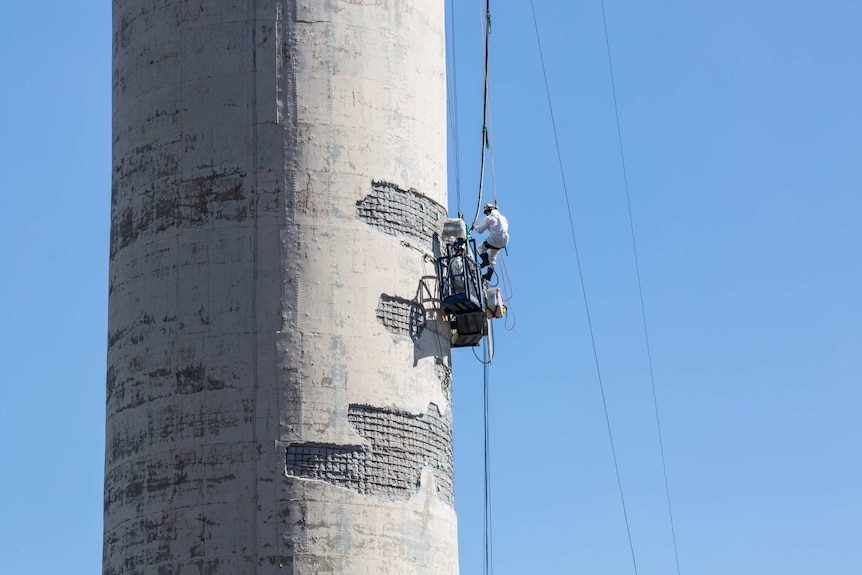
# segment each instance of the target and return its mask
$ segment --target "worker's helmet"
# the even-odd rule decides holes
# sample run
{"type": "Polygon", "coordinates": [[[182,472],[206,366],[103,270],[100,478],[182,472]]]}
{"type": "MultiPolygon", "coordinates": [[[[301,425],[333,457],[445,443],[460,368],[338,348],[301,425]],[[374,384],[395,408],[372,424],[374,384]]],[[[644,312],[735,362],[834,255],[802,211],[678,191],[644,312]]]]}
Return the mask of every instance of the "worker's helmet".
{"type": "Polygon", "coordinates": [[[498,207],[494,204],[488,203],[487,205],[486,203],[483,209],[484,213],[487,214],[498,207]]]}

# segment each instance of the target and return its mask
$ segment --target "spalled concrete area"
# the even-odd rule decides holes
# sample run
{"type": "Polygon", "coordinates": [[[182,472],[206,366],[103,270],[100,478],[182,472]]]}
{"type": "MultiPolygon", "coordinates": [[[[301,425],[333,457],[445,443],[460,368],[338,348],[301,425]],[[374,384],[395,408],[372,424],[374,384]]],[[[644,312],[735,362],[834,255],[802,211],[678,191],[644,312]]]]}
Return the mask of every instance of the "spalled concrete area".
{"type": "Polygon", "coordinates": [[[457,574],[456,524],[453,506],[448,328],[435,311],[432,255],[446,203],[443,2],[358,0],[114,0],[113,171],[107,394],[104,574],[457,574]]]}

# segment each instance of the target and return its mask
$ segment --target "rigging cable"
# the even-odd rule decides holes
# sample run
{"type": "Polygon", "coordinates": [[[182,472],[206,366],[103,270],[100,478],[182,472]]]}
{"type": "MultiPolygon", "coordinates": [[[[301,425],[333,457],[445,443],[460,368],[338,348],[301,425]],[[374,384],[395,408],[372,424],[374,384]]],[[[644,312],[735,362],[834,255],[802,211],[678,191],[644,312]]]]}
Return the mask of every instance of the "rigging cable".
{"type": "Polygon", "coordinates": [[[535,12],[534,0],[530,0],[531,9],[539,52],[551,121],[565,199],[576,261],[583,295],[586,317],[590,335],[595,365],[608,432],[625,524],[635,575],[638,573],[630,526],[625,501],[618,461],[615,448],[605,393],[599,362],[595,337],[592,325],[584,278],[578,248],[565,176],[554,114],[537,20],[535,12]]]}
{"type": "Polygon", "coordinates": [[[647,326],[642,284],[632,212],[627,172],[616,91],[604,0],[601,1],[603,24],[612,91],[616,124],[623,176],[632,247],[634,256],[638,290],[644,336],[648,361],[655,416],[658,435],[668,511],[670,523],[677,574],[680,574],[679,558],[671,502],[664,447],[663,443],[657,398],[654,372],[647,326]]]}
{"type": "Polygon", "coordinates": [[[504,302],[506,306],[506,310],[505,315],[506,319],[504,325],[506,331],[513,331],[516,325],[516,316],[514,308],[511,304],[514,294],[510,278],[504,257],[500,257],[502,272],[500,282],[504,302]]]}

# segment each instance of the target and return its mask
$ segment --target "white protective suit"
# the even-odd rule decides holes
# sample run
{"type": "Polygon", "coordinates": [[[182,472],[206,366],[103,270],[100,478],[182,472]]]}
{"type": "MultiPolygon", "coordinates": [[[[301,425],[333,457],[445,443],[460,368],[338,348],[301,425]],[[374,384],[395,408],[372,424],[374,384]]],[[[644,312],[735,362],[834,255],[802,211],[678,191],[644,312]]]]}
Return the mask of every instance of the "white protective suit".
{"type": "Polygon", "coordinates": [[[449,272],[452,283],[451,288],[452,293],[461,293],[465,292],[465,283],[463,277],[464,271],[463,252],[459,253],[457,252],[450,258],[449,272]]]}
{"type": "Polygon", "coordinates": [[[490,213],[477,225],[473,227],[473,231],[481,233],[487,231],[488,235],[485,241],[481,243],[478,249],[480,254],[487,253],[490,264],[490,268],[493,270],[496,258],[500,250],[506,246],[509,240],[508,225],[508,220],[496,209],[492,209],[490,213]]]}

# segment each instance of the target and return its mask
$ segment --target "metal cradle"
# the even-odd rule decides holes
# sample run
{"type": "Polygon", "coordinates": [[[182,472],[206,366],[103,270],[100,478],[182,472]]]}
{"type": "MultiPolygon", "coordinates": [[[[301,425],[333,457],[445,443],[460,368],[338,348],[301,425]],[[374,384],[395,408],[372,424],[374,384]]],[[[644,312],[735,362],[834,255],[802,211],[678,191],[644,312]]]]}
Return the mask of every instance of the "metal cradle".
{"type": "Polygon", "coordinates": [[[458,237],[444,243],[441,257],[437,259],[438,282],[440,289],[441,310],[450,315],[452,332],[451,347],[477,346],[488,333],[488,320],[486,314],[486,305],[477,257],[476,240],[458,237]]]}

